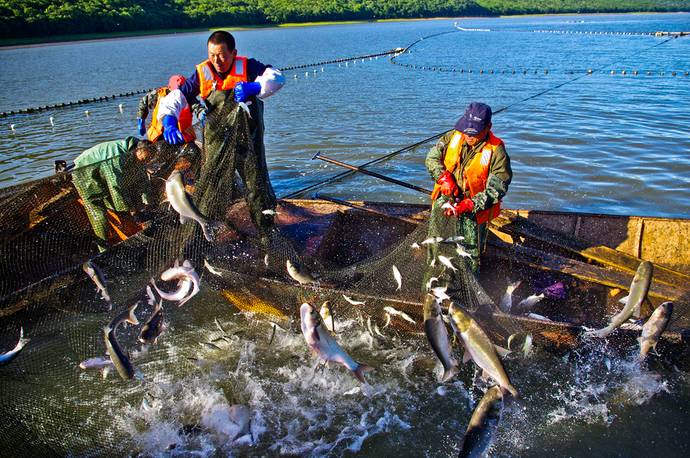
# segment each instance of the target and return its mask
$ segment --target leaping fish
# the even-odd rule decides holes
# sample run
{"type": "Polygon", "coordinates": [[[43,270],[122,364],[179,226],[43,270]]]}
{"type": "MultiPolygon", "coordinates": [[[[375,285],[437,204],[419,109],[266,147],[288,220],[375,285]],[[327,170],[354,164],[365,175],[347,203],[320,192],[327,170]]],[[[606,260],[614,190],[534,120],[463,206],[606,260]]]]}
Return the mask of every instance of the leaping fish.
{"type": "Polygon", "coordinates": [[[365,383],[364,373],[373,368],[357,362],[353,359],[345,352],[324,327],[318,312],[309,303],[303,303],[300,309],[301,325],[301,329],[308,347],[320,358],[327,362],[333,362],[341,364],[350,370],[353,374],[360,382],[365,383]]]}
{"type": "Polygon", "coordinates": [[[506,313],[510,313],[512,306],[512,296],[514,291],[518,288],[521,283],[521,280],[518,280],[512,283],[507,286],[506,291],[502,297],[499,305],[501,310],[506,313]]]}
{"type": "Polygon", "coordinates": [[[437,256],[437,257],[442,264],[448,268],[450,268],[452,271],[457,272],[457,268],[451,263],[451,259],[453,259],[442,255],[437,256]]]}
{"type": "Polygon", "coordinates": [[[205,258],[204,263],[204,267],[212,274],[218,276],[222,276],[222,273],[218,270],[212,266],[208,262],[205,258]]]}
{"type": "Polygon", "coordinates": [[[440,306],[439,301],[432,297],[427,296],[425,306],[430,304],[431,310],[427,313],[425,310],[425,317],[424,326],[425,334],[432,349],[442,364],[444,370],[442,381],[444,382],[452,378],[459,370],[457,361],[453,357],[447,330],[445,323],[443,322],[442,313],[440,306]]]}
{"type": "Polygon", "coordinates": [[[325,301],[322,305],[319,311],[322,321],[328,330],[335,333],[335,326],[334,315],[332,312],[330,305],[330,301],[325,301]]]}
{"type": "Polygon", "coordinates": [[[167,200],[180,217],[180,224],[188,220],[194,220],[199,224],[207,241],[213,241],[215,234],[221,226],[221,223],[209,220],[201,214],[192,201],[191,196],[187,193],[183,182],[181,173],[177,170],[174,170],[166,181],[165,187],[167,200]]]}
{"type": "Polygon", "coordinates": [[[23,331],[23,327],[20,327],[20,334],[19,339],[17,343],[13,349],[5,353],[0,354],[0,366],[6,365],[17,357],[22,350],[28,343],[31,340],[28,338],[24,338],[23,331]]]}
{"type": "Polygon", "coordinates": [[[435,244],[439,243],[445,239],[442,237],[437,237],[439,236],[435,237],[430,237],[421,242],[421,245],[426,245],[435,244]]]}
{"type": "Polygon", "coordinates": [[[157,339],[164,329],[163,322],[164,316],[162,305],[162,301],[159,301],[152,313],[151,317],[147,321],[142,328],[138,338],[139,342],[146,344],[156,344],[157,339]]]}
{"type": "Polygon", "coordinates": [[[640,346],[640,352],[639,357],[641,360],[645,359],[651,349],[656,350],[656,346],[661,335],[667,326],[673,311],[673,302],[665,302],[657,307],[643,327],[641,335],[638,339],[640,346]]]}
{"type": "Polygon", "coordinates": [[[109,310],[112,310],[112,302],[108,292],[105,286],[105,277],[99,267],[90,260],[88,260],[81,265],[84,271],[94,283],[97,291],[101,294],[102,299],[106,301],[109,305],[109,310]]]}
{"type": "Polygon", "coordinates": [[[395,290],[400,290],[402,286],[402,277],[400,272],[397,267],[394,265],[392,266],[393,274],[394,278],[397,284],[397,289],[395,290]]]}
{"type": "Polygon", "coordinates": [[[406,313],[402,311],[396,309],[390,306],[386,306],[382,309],[391,315],[394,315],[399,316],[403,319],[413,324],[416,324],[416,321],[413,319],[406,313]]]}
{"type": "Polygon", "coordinates": [[[304,270],[299,268],[295,265],[288,259],[286,262],[287,271],[290,277],[301,285],[307,284],[315,282],[315,280],[312,275],[308,272],[304,270]]]}
{"type": "Polygon", "coordinates": [[[365,305],[365,302],[355,300],[346,295],[342,294],[342,295],[348,303],[358,306],[359,305],[365,305]]]}
{"type": "Polygon", "coordinates": [[[131,324],[136,325],[140,323],[134,313],[139,303],[139,301],[115,317],[108,325],[103,328],[104,340],[107,351],[112,362],[121,378],[125,380],[134,378],[134,369],[130,361],[128,352],[123,350],[116,338],[116,331],[120,324],[126,321],[131,324]]]}
{"type": "Polygon", "coordinates": [[[629,296],[625,306],[621,311],[612,317],[609,325],[604,328],[588,333],[596,337],[604,338],[629,319],[635,312],[639,313],[641,306],[647,295],[652,278],[653,270],[653,264],[648,261],[641,262],[631,283],[629,296]]]}
{"type": "MultiPolygon", "coordinates": [[[[492,378],[504,389],[508,391],[516,398],[518,393],[511,383],[497,354],[497,347],[492,343],[490,339],[473,318],[463,311],[463,310],[452,303],[449,307],[449,313],[454,330],[461,338],[465,347],[465,354],[463,360],[465,362],[471,359],[484,371],[484,374],[488,375],[492,378]]],[[[502,353],[507,350],[501,349],[502,353]]]]}
{"type": "Polygon", "coordinates": [[[500,421],[503,407],[503,396],[500,387],[494,385],[488,389],[475,408],[470,419],[467,429],[462,442],[459,457],[482,457],[486,455],[493,441],[493,437],[500,421]]]}

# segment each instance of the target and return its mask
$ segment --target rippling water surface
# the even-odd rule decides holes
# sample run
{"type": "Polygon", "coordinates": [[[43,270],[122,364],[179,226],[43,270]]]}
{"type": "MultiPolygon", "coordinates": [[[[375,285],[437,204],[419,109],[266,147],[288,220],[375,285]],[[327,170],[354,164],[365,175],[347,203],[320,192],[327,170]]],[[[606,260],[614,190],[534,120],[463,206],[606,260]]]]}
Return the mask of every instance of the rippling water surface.
{"type": "MultiPolygon", "coordinates": [[[[391,64],[386,58],[291,72],[284,90],[266,102],[267,155],[272,181],[282,195],[341,171],[310,158],[318,151],[351,163],[361,163],[451,128],[469,101],[484,100],[496,110],[509,107],[494,118],[494,132],[505,140],[515,175],[505,204],[511,207],[608,213],[687,217],[690,212],[690,76],[690,38],[668,39],[622,33],[690,30],[690,14],[540,17],[461,20],[463,27],[491,29],[485,32],[456,32],[425,39],[391,64]],[[620,34],[535,33],[536,29],[620,34]]],[[[363,388],[347,373],[338,369],[314,372],[300,334],[279,332],[271,349],[267,345],[268,326],[220,308],[218,295],[208,290],[192,306],[174,312],[157,355],[137,354],[136,363],[146,374],[146,380],[123,391],[113,377],[104,382],[97,373],[80,375],[82,392],[62,392],[56,379],[56,396],[81,405],[91,415],[101,415],[104,404],[113,418],[110,433],[127,438],[124,448],[150,454],[163,453],[173,442],[181,454],[224,452],[234,454],[319,454],[382,456],[393,451],[400,456],[446,456],[456,454],[469,415],[478,397],[476,376],[467,366],[456,381],[441,387],[436,381],[439,371],[423,337],[375,341],[355,323],[344,324],[342,338],[353,355],[378,367],[363,388]],[[229,444],[225,408],[237,402],[252,406],[252,436],[229,444]],[[232,331],[243,331],[219,352],[197,346],[200,340],[213,337],[215,315],[232,331]],[[156,362],[165,352],[170,357],[183,357],[185,363],[172,368],[156,362]],[[182,437],[180,431],[190,422],[201,424],[201,430],[182,437]]],[[[538,354],[531,360],[509,360],[508,368],[523,397],[506,407],[493,451],[500,456],[632,456],[637,455],[688,456],[690,381],[686,373],[667,368],[640,368],[632,354],[615,359],[599,348],[600,358],[538,354]]],[[[205,56],[206,32],[0,50],[0,112],[163,85],[171,73],[189,73],[205,56]]],[[[136,134],[136,96],[59,110],[0,118],[0,185],[7,186],[51,174],[54,159],[71,159],[95,143],[136,134]]],[[[408,45],[421,37],[453,29],[453,19],[236,32],[239,52],[280,67],[366,54],[408,45]]],[[[320,191],[341,198],[420,202],[427,197],[362,176],[327,186],[320,191]]],[[[432,186],[423,165],[428,143],[375,169],[426,188],[432,186]]],[[[98,330],[103,323],[75,323],[98,330]]]]}

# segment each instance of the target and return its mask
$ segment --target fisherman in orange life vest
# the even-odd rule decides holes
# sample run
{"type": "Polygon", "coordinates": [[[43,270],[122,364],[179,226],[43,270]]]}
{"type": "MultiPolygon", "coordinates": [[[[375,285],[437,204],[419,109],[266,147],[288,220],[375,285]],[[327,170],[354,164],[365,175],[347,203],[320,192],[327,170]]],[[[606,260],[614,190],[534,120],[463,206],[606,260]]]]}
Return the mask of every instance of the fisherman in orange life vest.
{"type": "Polygon", "coordinates": [[[511,164],[502,140],[495,136],[491,131],[492,110],[488,105],[473,101],[466,109],[464,114],[457,122],[453,131],[443,136],[428,153],[425,164],[436,183],[432,195],[432,209],[429,226],[429,236],[447,236],[458,235],[465,238],[459,242],[469,257],[456,252],[454,260],[465,257],[469,260],[471,270],[476,274],[479,270],[480,254],[485,248],[488,222],[500,213],[501,200],[506,194],[512,178],[511,164]],[[448,217],[452,221],[449,235],[447,229],[448,217]]]}
{"type": "MultiPolygon", "coordinates": [[[[273,215],[261,213],[276,206],[276,199],[268,176],[263,139],[264,124],[263,119],[263,100],[281,89],[285,82],[285,78],[280,71],[253,59],[237,55],[234,38],[230,33],[223,31],[213,32],[207,41],[208,60],[197,65],[195,71],[178,90],[170,92],[161,102],[158,115],[162,121],[164,139],[171,144],[177,144],[185,140],[181,131],[183,116],[199,96],[203,106],[208,99],[210,111],[215,108],[211,102],[219,92],[232,91],[235,102],[247,102],[251,113],[250,130],[253,144],[252,155],[241,158],[242,163],[240,173],[247,189],[247,199],[252,219],[258,230],[263,243],[269,236],[274,226],[273,215]]],[[[198,116],[205,133],[204,137],[206,152],[220,150],[220,145],[215,145],[214,139],[223,137],[207,131],[205,126],[206,112],[202,111],[198,116]]],[[[224,129],[222,123],[208,128],[224,129]]],[[[210,161],[207,156],[204,161],[210,161]]]]}
{"type": "MultiPolygon", "coordinates": [[[[185,176],[188,180],[193,178],[198,171],[201,153],[194,141],[196,137],[192,124],[191,111],[187,110],[180,117],[180,128],[185,144],[177,151],[163,145],[157,144],[158,153],[153,161],[170,166],[159,170],[158,175],[164,178],[168,175],[173,165],[176,170],[186,171],[185,176]]],[[[163,131],[163,126],[159,115],[159,107],[163,98],[171,92],[180,88],[186,81],[182,75],[175,74],[169,78],[168,85],[151,91],[144,96],[140,101],[137,112],[138,131],[141,136],[146,135],[151,142],[157,142],[162,139],[163,131]],[[151,124],[146,129],[146,122],[149,112],[151,112],[151,124]]]]}

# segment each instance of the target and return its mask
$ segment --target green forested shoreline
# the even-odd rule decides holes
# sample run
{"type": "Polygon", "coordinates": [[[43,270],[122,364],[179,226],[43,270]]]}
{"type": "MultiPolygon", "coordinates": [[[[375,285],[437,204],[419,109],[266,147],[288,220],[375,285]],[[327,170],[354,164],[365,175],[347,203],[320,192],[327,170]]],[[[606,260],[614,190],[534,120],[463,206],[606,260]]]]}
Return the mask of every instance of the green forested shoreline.
{"type": "Polygon", "coordinates": [[[252,25],[268,25],[289,22],[368,20],[395,18],[417,18],[447,16],[490,16],[514,14],[563,13],[690,11],[690,0],[428,0],[171,0],[0,0],[0,38],[47,37],[56,34],[75,34],[129,32],[147,30],[252,25]]]}

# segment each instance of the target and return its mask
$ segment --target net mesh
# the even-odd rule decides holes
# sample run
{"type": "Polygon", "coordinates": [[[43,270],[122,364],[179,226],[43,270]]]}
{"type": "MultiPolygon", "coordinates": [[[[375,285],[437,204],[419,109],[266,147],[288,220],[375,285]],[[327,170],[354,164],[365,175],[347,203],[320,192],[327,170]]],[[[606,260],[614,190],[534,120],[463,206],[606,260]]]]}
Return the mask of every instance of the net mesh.
{"type": "MultiPolygon", "coordinates": [[[[255,324],[231,316],[239,310],[297,331],[299,305],[305,301],[317,306],[328,300],[338,320],[358,320],[372,332],[402,337],[406,332],[421,332],[423,284],[432,274],[447,284],[452,300],[474,314],[499,344],[512,334],[531,331],[499,311],[462,259],[456,259],[457,273],[439,265],[429,268],[427,247],[414,248],[429,236],[428,211],[422,207],[415,213],[391,204],[389,216],[375,215],[319,202],[280,202],[275,215],[260,212],[274,208],[275,200],[270,184],[261,181],[263,163],[259,104],[244,109],[229,99],[217,99],[208,117],[201,155],[161,143],[154,158],[145,163],[119,156],[84,167],[73,174],[65,173],[1,191],[0,349],[5,352],[15,345],[21,327],[30,341],[18,357],[0,368],[0,413],[4,419],[0,440],[15,455],[122,455],[142,452],[153,438],[147,419],[130,409],[150,397],[165,397],[168,406],[181,401],[179,379],[200,390],[210,389],[197,381],[199,342],[215,329],[214,320],[220,317],[239,334],[255,324]],[[116,338],[130,355],[138,373],[136,381],[125,382],[115,374],[105,378],[77,368],[80,362],[105,354],[103,328],[115,316],[138,301],[136,313],[142,323],[153,314],[153,306],[147,302],[145,289],[151,278],[166,292],[176,288],[175,283],[159,281],[161,272],[186,259],[201,276],[202,291],[193,303],[180,307],[167,302],[164,309],[167,326],[157,344],[144,346],[137,341],[141,326],[119,327],[116,338]],[[184,178],[198,210],[221,227],[210,242],[195,221],[180,223],[178,214],[163,202],[165,178],[183,155],[194,160],[184,178]],[[89,179],[103,191],[90,193],[105,214],[108,250],[99,254],[100,240],[94,231],[73,180],[89,179]],[[82,266],[88,259],[102,271],[110,301],[104,300],[82,266]],[[316,281],[302,286],[287,274],[287,260],[316,281]],[[106,183],[119,182],[128,208],[118,208],[106,183]],[[415,323],[389,312],[388,306],[410,315],[415,323]],[[128,214],[134,208],[144,210],[136,220],[128,214]],[[403,278],[400,286],[394,278],[394,265],[403,278]],[[250,194],[259,187],[264,200],[250,194]]],[[[172,438],[158,449],[194,442],[199,425],[199,408],[190,408],[185,416],[161,408],[162,423],[180,425],[172,438]]],[[[238,362],[233,374],[210,374],[228,401],[239,402],[235,384],[249,383],[238,362]]],[[[440,244],[438,253],[453,257],[454,244],[440,244]]]]}

